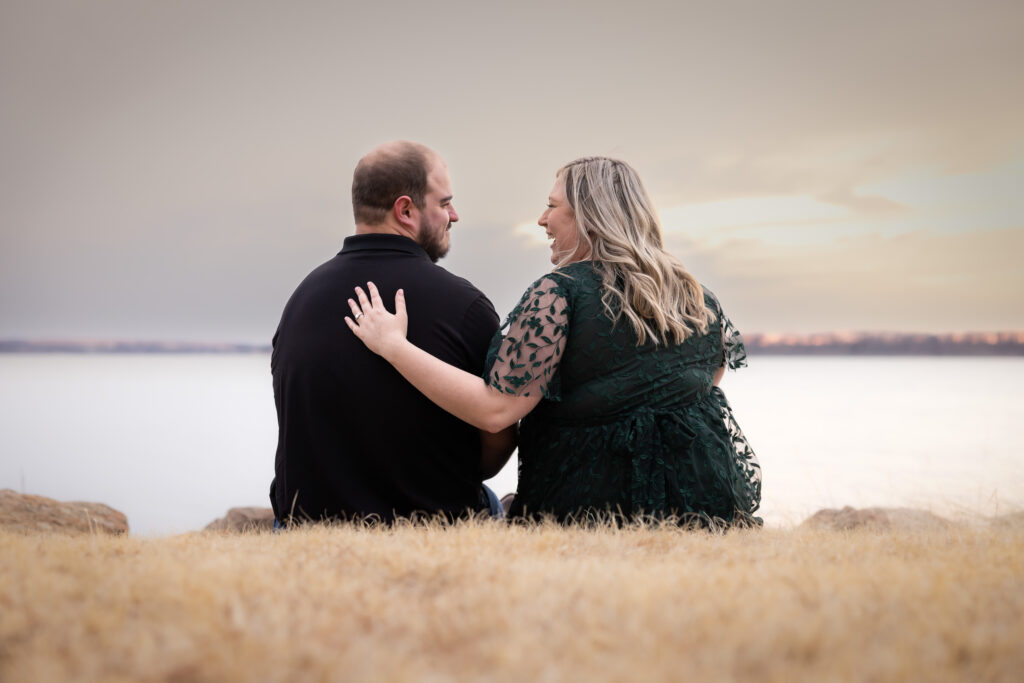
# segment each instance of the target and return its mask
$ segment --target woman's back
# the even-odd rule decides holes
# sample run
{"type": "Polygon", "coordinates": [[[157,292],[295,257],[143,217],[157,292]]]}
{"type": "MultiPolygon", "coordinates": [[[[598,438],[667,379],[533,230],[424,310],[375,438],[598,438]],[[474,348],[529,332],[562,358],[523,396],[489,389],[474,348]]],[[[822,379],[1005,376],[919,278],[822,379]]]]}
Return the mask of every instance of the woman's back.
{"type": "MultiPolygon", "coordinates": [[[[720,322],[716,320],[705,335],[693,335],[681,344],[660,344],[650,339],[639,347],[634,329],[621,318],[616,325],[608,316],[601,299],[602,280],[593,263],[588,261],[575,264],[563,269],[572,279],[559,277],[570,298],[569,331],[560,365],[561,385],[561,400],[557,406],[557,414],[579,418],[607,416],[643,407],[654,408],[684,405],[701,399],[711,390],[714,373],[722,363],[722,338],[720,322]]],[[[706,305],[714,311],[713,296],[705,294],[706,305]]]]}
{"type": "MultiPolygon", "coordinates": [[[[505,338],[496,338],[488,364],[488,382],[510,393],[544,392],[544,400],[522,421],[520,445],[520,484],[513,514],[550,513],[561,519],[591,512],[607,511],[655,515],[701,513],[726,520],[753,512],[759,497],[760,470],[733,419],[721,392],[713,386],[714,373],[723,364],[723,348],[735,341],[715,298],[705,290],[705,303],[717,316],[705,334],[694,334],[680,344],[658,344],[651,340],[638,346],[635,330],[621,319],[614,324],[602,302],[602,278],[592,261],[572,264],[536,281],[510,316],[505,338]],[[737,458],[736,443],[746,452],[737,458]]],[[[743,347],[733,343],[733,362],[738,366],[743,347]]]]}

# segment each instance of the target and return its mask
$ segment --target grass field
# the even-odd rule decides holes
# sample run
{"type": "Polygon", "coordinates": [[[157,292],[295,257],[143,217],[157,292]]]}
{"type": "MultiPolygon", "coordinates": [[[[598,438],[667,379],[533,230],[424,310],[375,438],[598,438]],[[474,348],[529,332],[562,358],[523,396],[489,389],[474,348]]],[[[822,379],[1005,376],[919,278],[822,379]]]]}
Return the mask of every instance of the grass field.
{"type": "Polygon", "coordinates": [[[561,681],[725,680],[1020,681],[1024,673],[1024,525],[961,525],[935,532],[831,532],[785,529],[713,533],[652,526],[585,529],[470,522],[447,527],[436,524],[379,529],[345,526],[312,528],[281,534],[192,534],[163,538],[0,534],[0,681],[238,681],[425,680],[561,681]]]}

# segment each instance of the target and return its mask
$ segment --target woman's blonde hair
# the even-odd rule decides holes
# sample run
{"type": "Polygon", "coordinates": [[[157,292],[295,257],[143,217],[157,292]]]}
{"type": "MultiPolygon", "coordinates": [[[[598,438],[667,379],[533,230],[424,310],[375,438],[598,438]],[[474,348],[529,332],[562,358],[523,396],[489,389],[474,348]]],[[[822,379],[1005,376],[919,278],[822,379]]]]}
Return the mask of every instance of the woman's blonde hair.
{"type": "MultiPolygon", "coordinates": [[[[555,175],[564,181],[566,197],[575,217],[580,240],[602,273],[604,289],[601,302],[614,322],[625,315],[642,345],[649,337],[657,343],[682,342],[694,333],[704,334],[716,316],[705,306],[702,286],[684,267],[680,261],[664,250],[661,226],[645,190],[635,170],[623,161],[603,157],[583,157],[563,166],[555,175]]],[[[568,265],[575,249],[563,256],[557,267],[568,265]]]]}

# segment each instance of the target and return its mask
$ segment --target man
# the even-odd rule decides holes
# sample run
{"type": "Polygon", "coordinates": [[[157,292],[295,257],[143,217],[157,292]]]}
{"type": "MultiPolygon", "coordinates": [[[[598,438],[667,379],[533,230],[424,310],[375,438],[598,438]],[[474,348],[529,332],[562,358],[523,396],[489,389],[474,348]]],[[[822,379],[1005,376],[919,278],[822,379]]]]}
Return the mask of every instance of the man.
{"type": "Polygon", "coordinates": [[[351,186],[356,232],[345,239],[341,253],[306,276],[286,305],[274,340],[271,365],[280,432],[270,499],[278,522],[375,517],[387,521],[421,512],[452,516],[501,507],[480,482],[502,468],[515,446],[515,428],[496,434],[482,433],[434,405],[354,336],[344,321],[355,288],[372,280],[389,301],[400,287],[405,293],[411,312],[407,338],[427,352],[477,375],[481,374],[489,343],[499,324],[492,303],[471,284],[434,264],[448,252],[451,226],[457,221],[448,169],[436,152],[416,143],[398,141],[380,146],[359,160],[351,186]]]}

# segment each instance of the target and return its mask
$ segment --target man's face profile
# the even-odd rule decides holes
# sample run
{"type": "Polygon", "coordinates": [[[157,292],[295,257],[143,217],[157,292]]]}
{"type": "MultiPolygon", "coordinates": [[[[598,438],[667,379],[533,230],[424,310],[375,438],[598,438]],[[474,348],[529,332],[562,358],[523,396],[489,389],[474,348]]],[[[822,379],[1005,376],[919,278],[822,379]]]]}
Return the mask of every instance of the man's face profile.
{"type": "Polygon", "coordinates": [[[449,174],[443,162],[438,159],[428,177],[428,187],[422,207],[418,229],[417,242],[435,263],[449,252],[450,245],[450,232],[451,224],[458,221],[459,217],[454,207],[449,174]]]}

